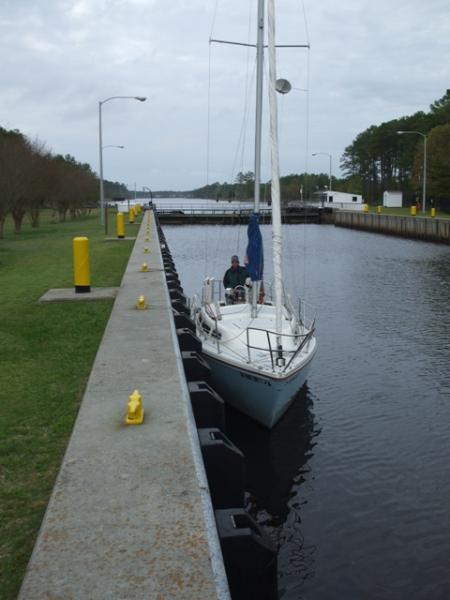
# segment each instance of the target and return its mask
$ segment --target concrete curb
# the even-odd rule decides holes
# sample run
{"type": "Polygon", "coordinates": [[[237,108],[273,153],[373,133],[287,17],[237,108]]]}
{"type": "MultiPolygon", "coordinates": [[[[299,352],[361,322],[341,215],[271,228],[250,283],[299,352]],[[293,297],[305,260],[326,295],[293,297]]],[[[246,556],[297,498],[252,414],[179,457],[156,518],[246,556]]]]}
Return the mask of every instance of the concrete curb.
{"type": "Polygon", "coordinates": [[[22,600],[56,600],[153,599],[208,600],[213,598],[228,599],[229,594],[203,466],[199,461],[199,452],[184,376],[181,370],[179,353],[174,342],[174,329],[153,215],[146,213],[144,223],[151,219],[150,242],[144,240],[148,235],[141,227],[97,354],[71,437],[18,598],[22,600]],[[125,426],[124,419],[128,396],[139,388],[145,408],[145,420],[141,426],[125,426]],[[137,297],[142,293],[150,305],[148,310],[135,309],[137,297]],[[142,261],[151,268],[147,273],[140,272],[142,261]],[[144,245],[150,247],[150,254],[144,254],[144,245]]]}

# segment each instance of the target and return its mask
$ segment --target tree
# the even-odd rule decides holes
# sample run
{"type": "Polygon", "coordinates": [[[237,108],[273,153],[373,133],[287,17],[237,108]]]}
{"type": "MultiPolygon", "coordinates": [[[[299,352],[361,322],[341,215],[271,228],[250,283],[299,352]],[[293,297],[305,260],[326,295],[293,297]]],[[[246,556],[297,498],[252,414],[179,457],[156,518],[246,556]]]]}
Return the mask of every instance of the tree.
{"type": "Polygon", "coordinates": [[[22,203],[28,192],[29,182],[26,171],[29,160],[29,149],[23,135],[16,130],[10,131],[0,128],[0,237],[3,237],[5,219],[9,212],[13,213],[15,223],[17,223],[16,219],[20,216],[22,203]]]}
{"type": "Polygon", "coordinates": [[[252,197],[254,192],[254,180],[255,182],[254,174],[251,170],[246,172],[239,172],[236,177],[236,196],[242,199],[246,199],[252,197]]]}
{"type": "Polygon", "coordinates": [[[51,154],[43,142],[36,140],[31,143],[32,156],[31,157],[31,190],[28,207],[28,213],[30,217],[32,228],[38,227],[40,211],[44,207],[47,198],[51,180],[51,154]]]}
{"type": "MultiPolygon", "coordinates": [[[[429,132],[427,140],[427,177],[426,186],[428,198],[432,198],[436,200],[450,199],[450,124],[436,126],[429,132]]],[[[423,183],[423,159],[424,147],[423,140],[421,137],[416,146],[417,149],[412,172],[412,182],[417,193],[419,196],[423,183]]]]}

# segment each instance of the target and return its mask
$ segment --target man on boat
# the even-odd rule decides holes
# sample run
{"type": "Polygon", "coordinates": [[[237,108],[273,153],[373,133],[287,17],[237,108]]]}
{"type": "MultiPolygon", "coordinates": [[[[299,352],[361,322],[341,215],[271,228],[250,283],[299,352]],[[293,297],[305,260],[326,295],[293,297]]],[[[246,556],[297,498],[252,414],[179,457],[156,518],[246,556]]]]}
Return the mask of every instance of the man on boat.
{"type": "Polygon", "coordinates": [[[227,303],[233,303],[240,300],[242,301],[245,296],[244,287],[248,278],[248,274],[245,268],[240,266],[238,255],[233,255],[231,258],[231,266],[225,273],[223,280],[223,284],[226,291],[226,299],[227,303]]]}

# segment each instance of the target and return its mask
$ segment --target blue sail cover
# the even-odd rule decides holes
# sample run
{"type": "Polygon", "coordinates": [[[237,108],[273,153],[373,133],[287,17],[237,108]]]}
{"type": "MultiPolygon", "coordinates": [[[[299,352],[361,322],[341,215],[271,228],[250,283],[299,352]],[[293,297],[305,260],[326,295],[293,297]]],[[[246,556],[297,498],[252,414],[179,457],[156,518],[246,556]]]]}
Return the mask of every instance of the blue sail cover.
{"type": "Polygon", "coordinates": [[[263,268],[264,264],[262,238],[259,226],[259,214],[253,213],[250,218],[247,231],[248,238],[248,242],[246,254],[247,254],[245,263],[246,269],[252,281],[258,281],[263,279],[263,268]]]}

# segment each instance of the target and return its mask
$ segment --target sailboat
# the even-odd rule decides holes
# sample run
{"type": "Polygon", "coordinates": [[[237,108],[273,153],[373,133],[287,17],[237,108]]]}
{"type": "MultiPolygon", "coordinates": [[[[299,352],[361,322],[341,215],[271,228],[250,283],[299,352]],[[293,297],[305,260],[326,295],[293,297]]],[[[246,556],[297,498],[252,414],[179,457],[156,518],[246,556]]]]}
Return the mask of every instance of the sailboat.
{"type": "Polygon", "coordinates": [[[221,280],[209,277],[204,280],[201,296],[194,296],[191,303],[192,315],[196,325],[197,334],[202,340],[203,353],[211,368],[213,386],[226,402],[267,428],[272,428],[287,410],[307,378],[308,371],[318,346],[315,336],[315,320],[308,317],[305,303],[300,301],[296,309],[291,299],[284,291],[282,269],[282,240],[278,149],[277,106],[276,91],[285,92],[291,87],[288,81],[276,79],[274,0],[268,0],[269,95],[271,140],[272,256],[274,279],[271,294],[265,294],[263,279],[263,248],[259,225],[263,69],[265,34],[265,0],[258,0],[257,31],[257,58],[255,140],[255,178],[254,211],[248,224],[247,271],[249,276],[245,285],[224,293],[221,280]]]}

